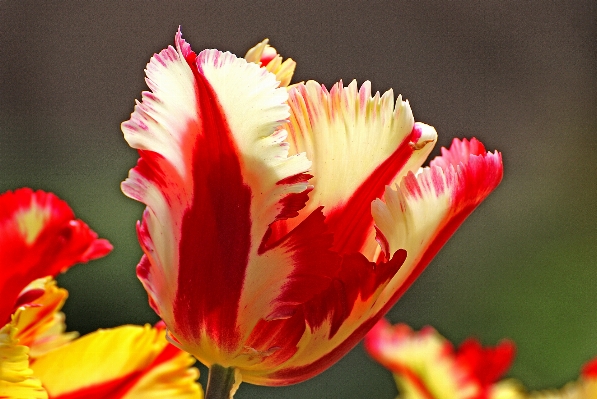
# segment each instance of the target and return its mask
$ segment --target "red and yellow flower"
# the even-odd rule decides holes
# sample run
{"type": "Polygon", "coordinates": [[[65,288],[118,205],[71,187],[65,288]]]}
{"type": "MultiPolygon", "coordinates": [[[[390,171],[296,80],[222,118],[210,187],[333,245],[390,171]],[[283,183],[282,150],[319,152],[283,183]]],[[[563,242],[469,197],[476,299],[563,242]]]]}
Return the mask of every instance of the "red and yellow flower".
{"type": "Polygon", "coordinates": [[[35,299],[45,292],[38,287],[27,290],[26,294],[21,292],[34,280],[48,276],[55,276],[78,263],[83,263],[104,256],[111,251],[112,247],[106,239],[98,239],[96,234],[82,221],[76,218],[68,205],[51,193],[23,188],[13,192],[9,191],[0,196],[0,266],[2,271],[0,279],[0,292],[3,299],[0,303],[0,326],[8,323],[12,314],[20,307],[35,299]]]}
{"type": "Polygon", "coordinates": [[[0,398],[41,399],[137,398],[168,397],[190,399],[202,399],[202,388],[195,382],[199,371],[190,367],[194,362],[193,358],[167,342],[163,325],[157,328],[126,326],[96,332],[76,340],[77,333],[65,333],[64,315],[60,311],[68,294],[65,289],[59,288],[51,277],[75,264],[97,258],[108,253],[112,248],[108,241],[101,239],[81,221],[75,219],[68,205],[52,194],[28,189],[22,189],[0,195],[0,258],[2,270],[0,277],[0,315],[8,321],[0,330],[0,398]]]}
{"type": "Polygon", "coordinates": [[[383,319],[366,335],[365,346],[370,355],[393,373],[402,399],[490,399],[523,398],[522,391],[517,383],[510,381],[498,381],[511,365],[515,351],[514,343],[504,340],[495,347],[482,347],[478,341],[469,338],[455,351],[453,345],[429,326],[415,333],[407,325],[399,324],[392,326],[383,319]]]}
{"type": "Polygon", "coordinates": [[[145,254],[136,271],[148,293],[150,304],[167,325],[171,341],[206,364],[235,369],[245,382],[268,385],[283,385],[303,381],[326,369],[351,349],[407,289],[460,224],[497,185],[502,177],[501,154],[487,152],[479,140],[457,140],[428,166],[420,169],[437,139],[433,127],[414,121],[409,104],[390,92],[373,95],[368,81],[359,88],[355,82],[345,87],[340,81],[330,90],[313,81],[285,88],[268,68],[270,59],[281,59],[265,50],[248,56],[265,67],[216,49],[194,53],[178,32],[173,45],[153,56],[146,69],[149,92],[144,92],[130,119],[121,125],[128,144],[139,151],[140,159],[122,186],[124,194],[147,205],[137,233],[145,254]]]}

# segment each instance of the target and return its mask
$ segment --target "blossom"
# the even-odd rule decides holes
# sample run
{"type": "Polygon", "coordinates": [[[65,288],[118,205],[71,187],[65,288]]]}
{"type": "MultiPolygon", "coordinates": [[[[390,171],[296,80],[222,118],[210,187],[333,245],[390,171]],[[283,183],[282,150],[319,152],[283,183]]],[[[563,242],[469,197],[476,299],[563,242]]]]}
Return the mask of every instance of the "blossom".
{"type": "Polygon", "coordinates": [[[104,256],[113,248],[107,240],[101,239],[83,222],[77,219],[68,205],[51,193],[24,188],[4,193],[0,196],[0,294],[2,298],[0,304],[0,334],[0,397],[46,398],[47,394],[29,366],[30,355],[42,354],[59,346],[74,338],[76,334],[64,332],[63,315],[58,312],[67,296],[66,291],[57,288],[50,277],[64,271],[75,264],[89,261],[104,256]]]}
{"type": "Polygon", "coordinates": [[[73,332],[65,333],[66,327],[64,314],[60,311],[69,293],[65,289],[57,287],[55,280],[51,276],[32,281],[21,293],[19,298],[29,296],[29,292],[43,292],[40,296],[18,309],[12,317],[12,324],[16,330],[15,338],[18,339],[19,344],[27,346],[31,357],[38,357],[69,342],[77,337],[79,333],[73,332]]]}
{"type": "Polygon", "coordinates": [[[9,322],[11,316],[17,308],[43,294],[43,289],[32,289],[27,291],[27,295],[21,295],[21,291],[34,280],[48,276],[55,276],[77,263],[83,263],[104,256],[111,251],[112,247],[106,239],[98,239],[96,234],[82,221],[76,218],[68,205],[51,193],[23,188],[13,191],[8,191],[0,196],[0,267],[2,272],[0,276],[0,291],[2,298],[0,305],[0,326],[9,322]]]}
{"type": "Polygon", "coordinates": [[[370,355],[393,373],[401,394],[400,398],[409,399],[421,398],[432,399],[485,399],[518,398],[521,391],[518,385],[507,381],[498,383],[499,378],[505,373],[510,366],[514,356],[515,348],[511,341],[503,341],[494,347],[482,347],[479,342],[473,339],[467,340],[455,351],[452,344],[440,335],[432,327],[427,327],[418,332],[414,332],[405,323],[392,326],[383,319],[366,335],[365,346],[370,355]]]}
{"type": "MultiPolygon", "coordinates": [[[[457,140],[427,167],[420,169],[436,141],[436,131],[430,126],[415,122],[408,102],[390,92],[372,95],[370,83],[335,84],[330,91],[313,80],[286,88],[265,67],[214,49],[196,54],[177,32],[174,45],[153,56],[146,68],[148,88],[122,128],[126,141],[140,153],[140,159],[121,188],[126,195],[147,205],[137,231],[144,254],[136,271],[148,294],[149,302],[168,327],[169,340],[207,365],[231,368],[245,382],[267,385],[284,385],[299,382],[318,374],[348,352],[398,299],[471,211],[497,186],[502,176],[501,154],[487,152],[479,140],[457,140]]],[[[264,57],[249,54],[252,62],[264,57]]]]}
{"type": "Polygon", "coordinates": [[[191,367],[195,360],[188,354],[168,343],[165,337],[165,327],[160,323],[157,327],[123,326],[106,330],[100,330],[73,341],[78,333],[64,333],[64,315],[59,312],[67,295],[66,290],[57,287],[51,277],[32,282],[23,292],[42,286],[45,292],[34,301],[17,309],[10,322],[0,332],[0,398],[48,398],[56,399],[121,398],[126,399],[167,397],[185,399],[200,399],[204,396],[200,386],[195,382],[198,377],[198,370],[191,367]]]}

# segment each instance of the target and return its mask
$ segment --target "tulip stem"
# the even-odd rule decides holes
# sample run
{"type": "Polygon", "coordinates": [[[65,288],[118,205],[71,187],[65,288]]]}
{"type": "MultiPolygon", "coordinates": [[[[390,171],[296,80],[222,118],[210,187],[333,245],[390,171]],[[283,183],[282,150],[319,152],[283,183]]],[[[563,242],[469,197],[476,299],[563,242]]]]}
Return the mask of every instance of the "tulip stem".
{"type": "Polygon", "coordinates": [[[232,399],[234,393],[233,389],[235,384],[235,367],[224,367],[215,363],[209,369],[208,380],[205,399],[232,399]]]}

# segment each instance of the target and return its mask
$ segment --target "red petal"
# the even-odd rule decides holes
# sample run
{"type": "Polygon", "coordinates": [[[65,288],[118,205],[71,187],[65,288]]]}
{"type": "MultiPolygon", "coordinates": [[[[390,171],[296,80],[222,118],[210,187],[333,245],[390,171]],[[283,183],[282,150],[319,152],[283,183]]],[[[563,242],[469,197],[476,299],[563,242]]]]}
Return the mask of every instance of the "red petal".
{"type": "Polygon", "coordinates": [[[77,263],[82,263],[105,255],[111,251],[112,247],[107,240],[101,239],[83,222],[74,218],[74,214],[68,205],[53,194],[40,191],[34,192],[30,189],[25,188],[10,192],[0,195],[0,265],[2,265],[2,273],[0,277],[0,290],[3,298],[0,304],[0,323],[8,320],[14,308],[20,291],[32,281],[49,275],[54,276],[77,263]]]}

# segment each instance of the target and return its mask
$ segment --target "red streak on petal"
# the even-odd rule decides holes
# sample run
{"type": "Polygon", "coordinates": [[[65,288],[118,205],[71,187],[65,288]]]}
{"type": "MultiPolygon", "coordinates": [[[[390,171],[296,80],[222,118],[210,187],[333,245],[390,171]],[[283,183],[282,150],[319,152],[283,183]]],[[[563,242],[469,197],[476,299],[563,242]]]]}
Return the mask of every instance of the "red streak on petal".
{"type": "Polygon", "coordinates": [[[45,289],[41,288],[34,288],[27,290],[23,290],[19,295],[14,305],[14,309],[29,304],[34,301],[40,297],[45,293],[45,289]]]}
{"type": "MultiPolygon", "coordinates": [[[[480,155],[471,155],[466,165],[460,165],[459,175],[460,182],[451,203],[456,204],[444,225],[440,227],[411,273],[400,287],[378,313],[363,323],[343,342],[324,356],[310,364],[298,367],[283,369],[269,376],[268,385],[286,385],[303,381],[316,375],[339,360],[343,355],[353,348],[380,318],[390,309],[421,273],[445,243],[466,218],[478,205],[500,182],[503,172],[500,153],[480,155]]],[[[445,163],[446,168],[453,163],[445,163]]]]}
{"type": "Polygon", "coordinates": [[[409,368],[402,365],[397,364],[392,367],[392,370],[399,374],[403,375],[417,390],[421,396],[426,399],[437,399],[428,388],[425,384],[425,382],[416,372],[409,368]]]}
{"type": "Polygon", "coordinates": [[[174,312],[177,336],[193,343],[203,329],[223,349],[233,349],[237,346],[238,334],[236,324],[239,302],[247,265],[251,241],[251,224],[250,215],[251,191],[242,178],[241,165],[235,144],[224,114],[213,90],[206,78],[191,64],[196,80],[197,101],[199,112],[199,123],[188,127],[190,131],[183,137],[196,137],[196,142],[188,144],[193,148],[192,175],[194,195],[192,206],[186,210],[182,219],[181,238],[179,245],[179,270],[174,312]]]}
{"type": "Polygon", "coordinates": [[[48,395],[48,399],[103,399],[107,398],[114,399],[119,399],[125,396],[128,392],[142,376],[142,373],[138,372],[133,374],[124,376],[120,378],[103,383],[83,388],[67,393],[60,395],[48,395]]]}
{"type": "Polygon", "coordinates": [[[274,386],[279,386],[288,385],[304,381],[320,373],[338,361],[356,345],[375,324],[382,315],[378,315],[367,320],[356,329],[350,336],[324,356],[309,364],[302,366],[282,369],[268,376],[267,385],[274,386]]]}
{"type": "MultiPolygon", "coordinates": [[[[267,385],[278,386],[289,385],[303,381],[315,376],[335,363],[354,347],[379,320],[390,306],[387,306],[383,312],[378,312],[377,314],[366,320],[359,326],[347,338],[325,355],[313,362],[299,367],[290,367],[282,369],[272,374],[267,377],[267,385]]],[[[388,264],[384,265],[386,269],[377,272],[377,282],[382,281],[390,275],[393,270],[397,270],[402,264],[405,259],[406,255],[405,251],[397,251],[388,264]]],[[[319,302],[314,301],[314,307],[309,310],[315,312],[318,306],[322,308],[326,307],[319,302]]],[[[357,273],[355,280],[360,277],[357,273]]],[[[366,288],[359,289],[367,292],[366,288]]],[[[367,282],[362,285],[368,287],[367,282]]]]}
{"type": "Polygon", "coordinates": [[[267,356],[263,356],[264,368],[271,365],[272,368],[283,364],[295,354],[298,348],[297,345],[301,338],[305,330],[305,321],[304,316],[300,310],[289,318],[276,320],[260,320],[245,343],[246,347],[249,348],[254,352],[254,356],[258,356],[262,353],[267,353],[267,356]]]}
{"type": "MultiPolygon", "coordinates": [[[[294,268],[293,272],[289,275],[281,293],[275,300],[276,305],[271,315],[267,315],[266,319],[288,318],[307,302],[318,296],[329,287],[338,272],[340,258],[330,250],[333,237],[328,233],[324,222],[325,220],[320,207],[313,212],[291,232],[281,240],[271,245],[271,247],[278,247],[292,254],[292,260],[294,268]]],[[[319,310],[327,313],[335,303],[331,302],[330,307],[321,305],[319,310]]]]}
{"type": "Polygon", "coordinates": [[[327,223],[329,228],[334,234],[334,250],[341,254],[359,252],[369,235],[373,226],[373,219],[371,215],[371,203],[374,199],[379,198],[383,195],[386,185],[390,184],[411,157],[413,149],[408,143],[417,141],[422,135],[416,124],[411,133],[407,136],[393,153],[371,173],[367,179],[362,183],[346,202],[334,208],[327,213],[327,223]]]}

